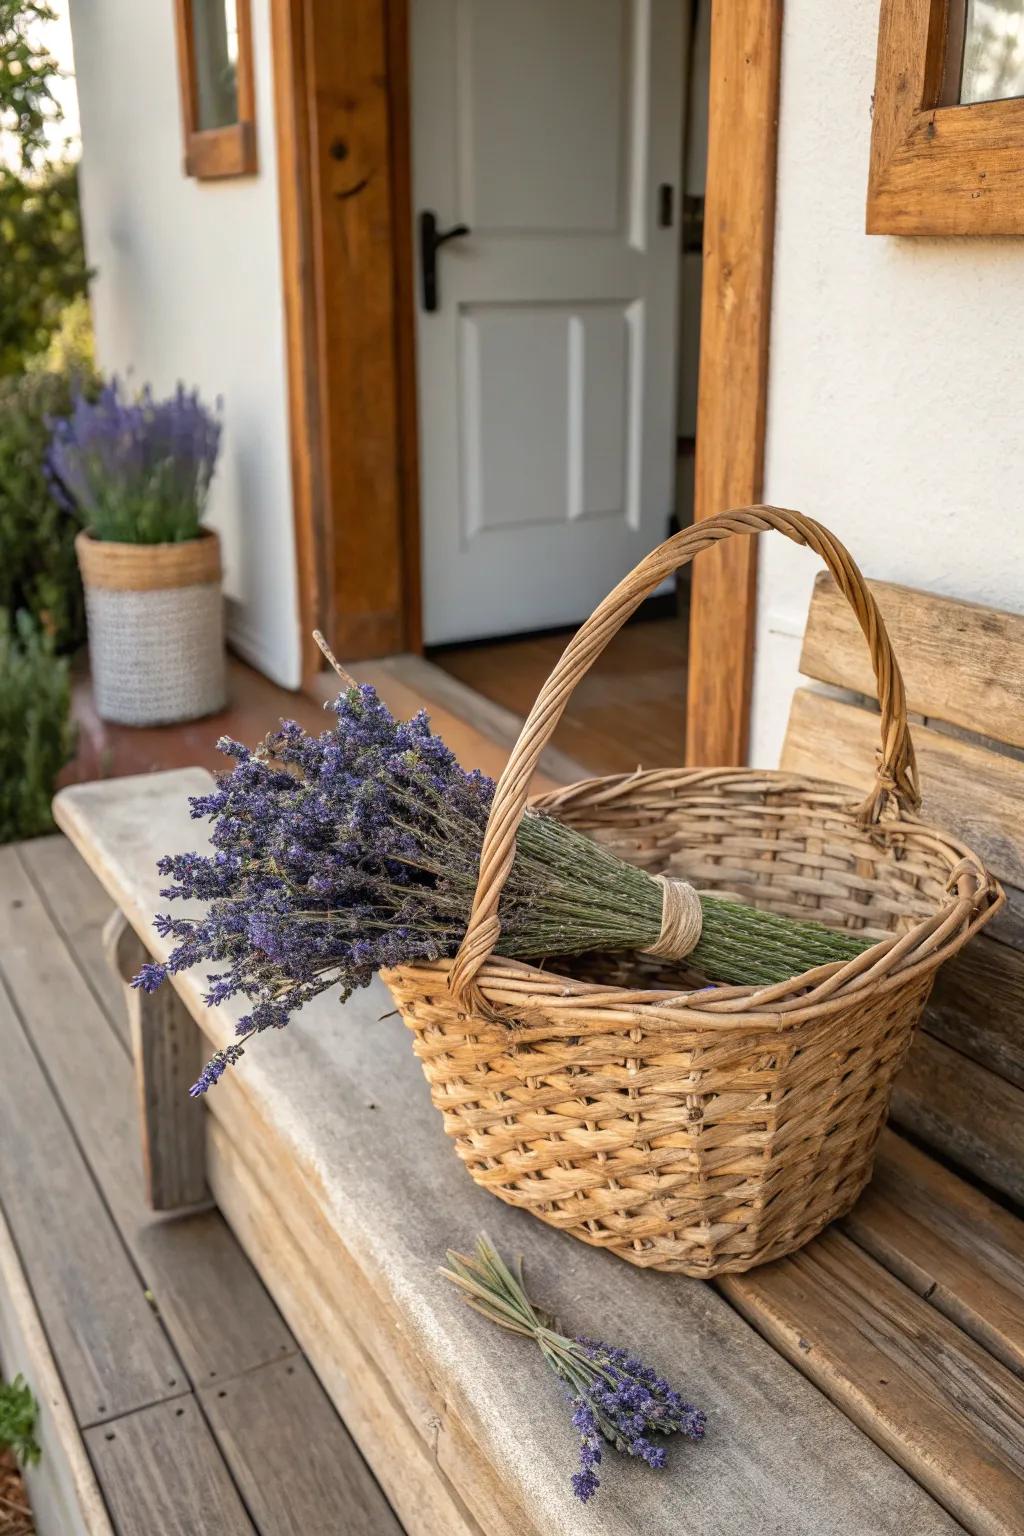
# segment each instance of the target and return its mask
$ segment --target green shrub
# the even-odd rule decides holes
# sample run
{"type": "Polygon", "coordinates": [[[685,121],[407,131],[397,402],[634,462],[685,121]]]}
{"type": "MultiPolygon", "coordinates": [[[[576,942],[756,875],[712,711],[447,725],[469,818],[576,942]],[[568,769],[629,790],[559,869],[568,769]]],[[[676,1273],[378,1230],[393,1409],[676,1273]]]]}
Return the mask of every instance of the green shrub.
{"type": "Polygon", "coordinates": [[[94,396],[97,386],[90,375],[39,371],[0,380],[0,607],[12,613],[25,608],[54,639],[58,652],[72,649],[83,641],[85,633],[83,596],[73,546],[78,520],[56,497],[45,468],[53,421],[69,416],[76,387],[94,396]]]}
{"type": "Polygon", "coordinates": [[[38,1406],[30,1389],[21,1376],[17,1374],[11,1383],[0,1383],[0,1450],[11,1449],[22,1464],[36,1463],[40,1458],[41,1452],[35,1434],[38,1406]]]}
{"type": "Polygon", "coordinates": [[[68,661],[56,655],[52,637],[40,631],[27,613],[21,612],[12,628],[7,615],[0,612],[0,843],[36,836],[52,830],[51,802],[58,773],[73,753],[74,731],[70,717],[70,681],[68,661]]]}

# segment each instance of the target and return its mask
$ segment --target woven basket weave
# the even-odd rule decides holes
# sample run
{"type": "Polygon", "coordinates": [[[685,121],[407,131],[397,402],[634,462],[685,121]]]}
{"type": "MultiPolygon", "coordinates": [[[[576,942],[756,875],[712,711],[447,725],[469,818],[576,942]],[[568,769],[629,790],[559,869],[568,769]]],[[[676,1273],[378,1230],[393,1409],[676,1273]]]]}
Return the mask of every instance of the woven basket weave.
{"type": "Polygon", "coordinates": [[[954,839],[922,822],[903,682],[875,601],[845,548],[821,526],[795,512],[757,506],[715,516],[677,535],[650,555],[605,600],[575,636],[542,690],[497,787],[481,857],[480,877],[470,924],[456,961],[404,966],[386,974],[448,1131],[473,1178],[500,1198],[635,1264],[699,1276],[743,1270],[790,1252],[851,1207],[868,1179],[892,1089],[938,967],[995,913],[1004,897],[977,857],[954,839]],[[512,862],[530,778],[575,685],[643,598],[696,553],[728,536],[775,529],[820,553],[857,616],[872,654],[881,708],[881,747],[873,793],[860,805],[849,788],[794,775],[737,769],[641,772],[579,783],[535,802],[648,870],[689,879],[702,890],[728,892],[765,909],[848,928],[879,940],[860,956],[767,988],[719,987],[640,955],[592,956],[539,968],[496,956],[498,899],[512,862]]]}
{"type": "Polygon", "coordinates": [[[194,719],[219,711],[225,704],[224,626],[219,538],[207,529],[201,537],[180,542],[149,545],[95,540],[84,530],[76,536],[76,550],[85,590],[92,680],[97,713],[104,721],[141,726],[194,719]]]}

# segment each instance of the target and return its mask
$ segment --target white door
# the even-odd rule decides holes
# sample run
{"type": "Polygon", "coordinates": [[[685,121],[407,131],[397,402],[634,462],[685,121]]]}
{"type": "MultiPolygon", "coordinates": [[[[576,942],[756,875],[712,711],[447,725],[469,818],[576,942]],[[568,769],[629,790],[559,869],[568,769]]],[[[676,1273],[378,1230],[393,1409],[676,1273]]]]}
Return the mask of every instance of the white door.
{"type": "Polygon", "coordinates": [[[469,232],[444,242],[436,254],[436,295],[424,291],[422,249],[417,249],[417,317],[424,633],[429,644],[577,622],[662,537],[674,505],[676,308],[684,0],[412,0],[413,193],[421,247],[425,213],[443,234],[461,223],[469,232]]]}

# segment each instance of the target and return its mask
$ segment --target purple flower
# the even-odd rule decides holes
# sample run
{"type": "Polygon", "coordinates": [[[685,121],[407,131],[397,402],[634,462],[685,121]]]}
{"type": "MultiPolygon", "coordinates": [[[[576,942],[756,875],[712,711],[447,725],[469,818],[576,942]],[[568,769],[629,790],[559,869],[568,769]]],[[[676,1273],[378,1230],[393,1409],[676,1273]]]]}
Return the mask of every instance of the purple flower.
{"type": "Polygon", "coordinates": [[[442,1272],[457,1283],[476,1310],[502,1326],[533,1336],[547,1363],[567,1389],[572,1428],[578,1433],[578,1470],[570,1476],[574,1495],[585,1504],[601,1486],[596,1469],[601,1465],[603,1441],[659,1470],[668,1464],[664,1437],[678,1433],[696,1441],[704,1436],[705,1414],[685,1403],[657,1372],[623,1349],[578,1336],[575,1340],[556,1332],[549,1314],[537,1308],[526,1292],[520,1264],[511,1269],[486,1237],[480,1236],[473,1257],[448,1251],[451,1268],[442,1272]]]}
{"type": "Polygon", "coordinates": [[[172,397],[157,402],[148,386],[133,401],[123,397],[120,383],[114,378],[93,401],[79,393],[70,416],[54,420],[46,470],[59,495],[69,502],[97,538],[136,543],[174,542],[197,537],[217,459],[221,432],[220,419],[202,404],[196,392],[187,392],[180,383],[172,397]]]}

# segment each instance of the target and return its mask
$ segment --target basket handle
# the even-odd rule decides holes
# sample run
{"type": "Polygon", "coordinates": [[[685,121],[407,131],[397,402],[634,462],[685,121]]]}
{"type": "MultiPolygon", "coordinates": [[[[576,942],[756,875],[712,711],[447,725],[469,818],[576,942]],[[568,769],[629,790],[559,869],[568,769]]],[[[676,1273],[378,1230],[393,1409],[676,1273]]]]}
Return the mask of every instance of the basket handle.
{"type": "Polygon", "coordinates": [[[774,529],[819,554],[851,606],[868,643],[877,684],[881,715],[881,739],[875,783],[859,812],[863,824],[875,823],[891,795],[900,808],[917,809],[920,803],[915,758],[908,726],[904,683],[876,602],[847,549],[821,525],[797,512],[768,506],[752,506],[718,513],[678,533],[654,550],[602,601],[573,637],[538,695],[497,785],[482,845],[478,881],[469,922],[449,978],[450,991],[467,1007],[475,976],[492,953],[501,931],[496,909],[516,853],[516,832],[526,806],[530,779],[576,685],[636,608],[666,577],[689,562],[696,554],[728,537],[774,529]]]}

